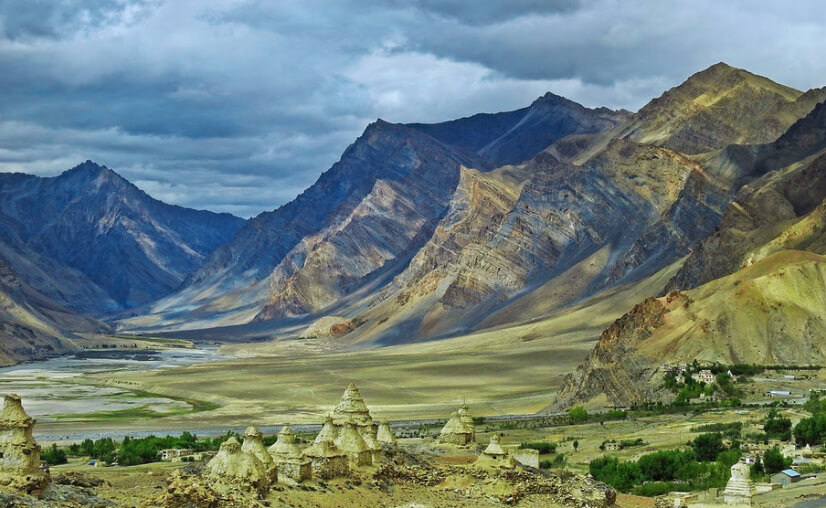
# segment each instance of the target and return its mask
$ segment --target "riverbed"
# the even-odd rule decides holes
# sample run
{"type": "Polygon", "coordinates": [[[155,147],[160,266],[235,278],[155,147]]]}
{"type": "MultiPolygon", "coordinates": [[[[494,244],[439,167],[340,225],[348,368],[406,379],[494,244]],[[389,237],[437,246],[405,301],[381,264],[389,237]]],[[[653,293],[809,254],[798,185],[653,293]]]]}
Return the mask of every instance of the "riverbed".
{"type": "Polygon", "coordinates": [[[118,387],[96,385],[90,375],[117,372],[127,372],[131,373],[224,360],[226,356],[219,354],[216,347],[206,348],[140,349],[142,350],[119,349],[84,351],[71,355],[38,362],[31,362],[10,367],[0,368],[0,393],[16,393],[22,397],[26,411],[41,423],[73,423],[161,416],[186,413],[194,410],[192,402],[118,387]]]}

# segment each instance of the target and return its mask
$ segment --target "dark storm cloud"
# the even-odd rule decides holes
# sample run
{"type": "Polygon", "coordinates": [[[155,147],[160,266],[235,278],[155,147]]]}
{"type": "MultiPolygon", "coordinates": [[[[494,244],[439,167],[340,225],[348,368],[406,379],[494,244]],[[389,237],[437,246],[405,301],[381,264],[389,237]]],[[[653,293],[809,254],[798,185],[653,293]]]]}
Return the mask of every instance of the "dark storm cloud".
{"type": "Polygon", "coordinates": [[[0,12],[1,26],[5,37],[11,40],[42,37],[53,38],[63,37],[84,29],[100,27],[114,21],[123,22],[134,22],[139,20],[144,10],[152,5],[152,0],[135,1],[109,0],[2,0],[0,4],[0,12]]]}
{"type": "Polygon", "coordinates": [[[773,2],[554,1],[522,0],[483,2],[465,0],[361,1],[168,0],[0,1],[0,170],[52,175],[90,158],[117,170],[155,197],[174,203],[249,216],[285,203],[314,181],[375,117],[393,121],[440,121],[477,112],[517,109],[549,90],[591,106],[637,108],[696,71],[722,60],[801,89],[826,85],[826,61],[822,60],[826,22],[819,2],[797,2],[793,10],[773,2]]]}

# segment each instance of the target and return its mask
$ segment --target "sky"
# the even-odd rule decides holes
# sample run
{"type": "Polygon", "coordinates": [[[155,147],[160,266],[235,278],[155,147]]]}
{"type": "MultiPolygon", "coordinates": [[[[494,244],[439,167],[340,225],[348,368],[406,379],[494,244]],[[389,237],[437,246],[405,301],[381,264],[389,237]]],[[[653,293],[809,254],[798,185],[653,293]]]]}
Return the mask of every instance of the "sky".
{"type": "Polygon", "coordinates": [[[209,0],[0,0],[0,170],[52,176],[89,159],[114,169],[154,197],[170,203],[250,217],[290,201],[333,164],[369,123],[379,118],[392,122],[437,122],[479,113],[519,109],[550,90],[587,106],[635,109],[699,71],[721,60],[802,90],[826,85],[826,12],[821,1],[504,0],[500,2],[472,0],[209,0]]]}

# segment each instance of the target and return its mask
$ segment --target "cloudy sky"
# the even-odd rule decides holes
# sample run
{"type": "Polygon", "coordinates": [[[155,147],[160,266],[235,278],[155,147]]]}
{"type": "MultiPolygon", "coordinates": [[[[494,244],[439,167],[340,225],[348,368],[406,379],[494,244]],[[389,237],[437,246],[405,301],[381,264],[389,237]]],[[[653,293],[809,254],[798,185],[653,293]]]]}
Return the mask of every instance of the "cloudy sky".
{"type": "Polygon", "coordinates": [[[479,112],[518,109],[549,90],[587,105],[634,109],[703,68],[722,60],[799,89],[826,86],[826,14],[821,1],[526,0],[481,1],[477,0],[296,0],[0,0],[0,170],[55,175],[89,158],[114,169],[160,200],[249,217],[289,201],[328,168],[369,123],[379,117],[392,122],[436,122],[479,112]]]}

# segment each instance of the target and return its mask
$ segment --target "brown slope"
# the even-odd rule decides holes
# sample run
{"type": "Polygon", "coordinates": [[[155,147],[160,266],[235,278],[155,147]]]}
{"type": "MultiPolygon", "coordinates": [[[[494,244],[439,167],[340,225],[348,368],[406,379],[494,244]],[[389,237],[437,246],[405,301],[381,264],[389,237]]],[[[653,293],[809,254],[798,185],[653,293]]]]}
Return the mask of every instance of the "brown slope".
{"type": "Polygon", "coordinates": [[[826,89],[814,90],[806,94],[743,70],[719,63],[692,76],[679,86],[671,89],[642,108],[623,129],[623,136],[640,142],[653,144],[688,154],[703,153],[733,144],[767,143],[775,140],[826,96],[826,89]]]}
{"type": "Polygon", "coordinates": [[[605,330],[586,361],[566,378],[552,408],[559,409],[577,404],[607,404],[626,406],[636,402],[665,399],[668,395],[659,389],[664,374],[658,367],[663,363],[689,362],[695,359],[701,362],[777,364],[820,364],[826,361],[826,319],[822,312],[826,305],[826,257],[809,252],[785,250],[773,254],[742,270],[687,292],[675,292],[661,298],[648,298],[605,330]]]}
{"type": "MultiPolygon", "coordinates": [[[[810,155],[812,143],[797,144],[803,158],[780,170],[771,172],[745,186],[727,210],[720,228],[693,253],[678,276],[671,281],[671,288],[685,280],[705,281],[698,288],[682,292],[674,291],[659,299],[649,299],[615,322],[603,335],[588,359],[567,379],[555,403],[556,407],[597,400],[623,405],[636,401],[663,397],[657,388],[661,380],[657,367],[665,358],[670,362],[698,360],[728,363],[805,364],[822,362],[826,347],[824,259],[826,252],[826,149],[810,155]]],[[[789,137],[779,146],[791,157],[789,137]]]]}
{"type": "Polygon", "coordinates": [[[356,334],[362,340],[373,338],[385,343],[458,333],[481,326],[492,326],[535,317],[536,305],[523,306],[519,298],[527,287],[527,300],[538,287],[546,301],[552,292],[553,305],[541,305],[545,313],[564,307],[607,287],[651,274],[682,256],[685,248],[720,216],[729,189],[692,161],[672,151],[618,139],[586,164],[506,168],[487,174],[465,169],[447,214],[430,240],[405,270],[360,319],[382,321],[381,327],[367,326],[356,334]],[[691,213],[682,211],[690,201],[691,213]]]}
{"type": "Polygon", "coordinates": [[[76,333],[97,333],[106,331],[107,327],[101,323],[78,315],[55,304],[32,288],[19,278],[9,263],[0,257],[0,366],[12,365],[22,361],[39,360],[65,353],[74,349],[71,339],[76,333]]]}

